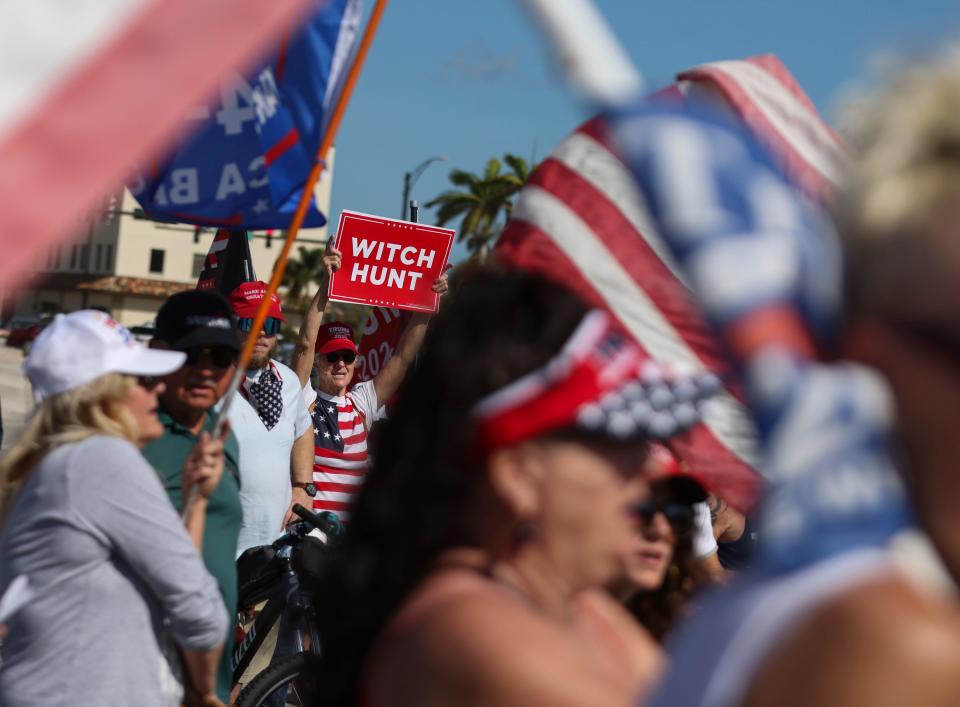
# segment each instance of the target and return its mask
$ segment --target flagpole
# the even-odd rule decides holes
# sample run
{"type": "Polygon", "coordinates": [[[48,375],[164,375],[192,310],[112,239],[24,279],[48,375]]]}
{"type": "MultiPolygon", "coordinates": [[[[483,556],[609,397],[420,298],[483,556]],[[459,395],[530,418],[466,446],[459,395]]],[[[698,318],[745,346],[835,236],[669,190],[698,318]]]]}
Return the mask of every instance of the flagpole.
{"type": "Polygon", "coordinates": [[[568,82],[583,96],[595,104],[605,106],[616,105],[639,96],[643,88],[642,78],[606,21],[592,0],[522,0],[549,39],[557,59],[568,82]]]}
{"type": "MultiPolygon", "coordinates": [[[[305,219],[315,187],[326,165],[325,158],[333,143],[352,93],[387,4],[387,0],[377,0],[365,29],[355,57],[336,102],[329,122],[323,135],[316,157],[316,161],[305,183],[301,197],[290,225],[265,295],[259,306],[239,357],[234,375],[223,399],[223,404],[214,426],[213,438],[220,436],[226,422],[228,410],[243,379],[257,339],[266,319],[270,301],[280,285],[292,246],[305,219]]],[[[194,486],[183,508],[183,517],[187,516],[196,498],[197,490],[194,486]]]]}

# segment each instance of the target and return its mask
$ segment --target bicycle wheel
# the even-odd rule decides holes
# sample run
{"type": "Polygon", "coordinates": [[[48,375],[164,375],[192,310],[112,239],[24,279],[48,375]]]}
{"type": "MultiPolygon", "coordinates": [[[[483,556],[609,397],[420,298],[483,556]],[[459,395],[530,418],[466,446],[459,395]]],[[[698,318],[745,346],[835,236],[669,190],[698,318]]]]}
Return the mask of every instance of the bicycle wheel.
{"type": "Polygon", "coordinates": [[[286,657],[272,664],[259,674],[240,691],[235,707],[302,707],[315,704],[318,700],[319,694],[316,678],[319,670],[319,657],[306,651],[286,657]]]}

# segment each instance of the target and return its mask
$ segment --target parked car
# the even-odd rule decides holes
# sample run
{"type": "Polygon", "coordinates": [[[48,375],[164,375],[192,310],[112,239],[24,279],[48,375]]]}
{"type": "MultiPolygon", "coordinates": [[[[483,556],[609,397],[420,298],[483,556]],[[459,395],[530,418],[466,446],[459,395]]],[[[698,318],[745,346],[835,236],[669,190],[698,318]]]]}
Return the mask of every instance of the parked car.
{"type": "Polygon", "coordinates": [[[6,345],[12,347],[23,348],[32,343],[51,319],[15,319],[11,323],[8,335],[7,334],[6,345]]]}
{"type": "Polygon", "coordinates": [[[39,321],[39,317],[31,316],[14,316],[4,322],[0,327],[0,336],[5,337],[14,329],[22,327],[39,321]]]}

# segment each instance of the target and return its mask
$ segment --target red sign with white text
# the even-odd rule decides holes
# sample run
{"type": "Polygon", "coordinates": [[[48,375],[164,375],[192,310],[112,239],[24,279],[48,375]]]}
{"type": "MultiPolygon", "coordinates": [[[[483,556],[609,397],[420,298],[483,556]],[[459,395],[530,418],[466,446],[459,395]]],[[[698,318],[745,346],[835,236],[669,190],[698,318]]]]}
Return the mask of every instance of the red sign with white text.
{"type": "Polygon", "coordinates": [[[432,289],[433,282],[444,272],[453,242],[454,230],[347,211],[342,211],[335,243],[342,255],[341,268],[331,276],[328,293],[330,300],[428,312],[437,312],[439,296],[432,289]]]}
{"type": "Polygon", "coordinates": [[[396,346],[412,315],[410,312],[392,308],[372,308],[367,320],[362,327],[355,370],[355,380],[360,381],[370,380],[378,374],[395,353],[396,346]]]}

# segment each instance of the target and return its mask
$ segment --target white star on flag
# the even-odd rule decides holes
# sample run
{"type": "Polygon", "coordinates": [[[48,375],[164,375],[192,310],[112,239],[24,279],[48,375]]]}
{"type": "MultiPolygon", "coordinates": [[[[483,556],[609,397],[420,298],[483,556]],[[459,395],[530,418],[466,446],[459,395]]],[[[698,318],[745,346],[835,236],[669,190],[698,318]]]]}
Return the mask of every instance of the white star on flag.
{"type": "Polygon", "coordinates": [[[261,214],[269,210],[269,202],[265,199],[258,199],[252,209],[256,214],[261,214]]]}
{"type": "Polygon", "coordinates": [[[331,435],[329,435],[331,434],[327,431],[324,432],[324,437],[328,439],[329,439],[331,435]]]}
{"type": "Polygon", "coordinates": [[[334,412],[334,408],[333,406],[329,406],[327,409],[327,412],[334,412]]]}
{"type": "Polygon", "coordinates": [[[334,435],[334,440],[338,441],[342,440],[341,439],[340,435],[336,435],[335,437],[334,435]]]}

